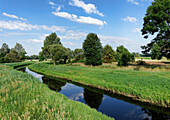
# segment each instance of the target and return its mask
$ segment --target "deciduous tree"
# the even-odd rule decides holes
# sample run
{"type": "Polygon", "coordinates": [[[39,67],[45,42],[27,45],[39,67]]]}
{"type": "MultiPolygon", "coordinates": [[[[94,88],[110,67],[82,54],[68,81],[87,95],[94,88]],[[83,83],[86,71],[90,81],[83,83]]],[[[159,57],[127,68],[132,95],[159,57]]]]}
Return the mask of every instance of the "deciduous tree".
{"type": "Polygon", "coordinates": [[[49,49],[50,45],[56,45],[54,44],[61,45],[62,45],[60,41],[60,38],[55,34],[57,33],[51,33],[50,35],[45,38],[44,43],[44,47],[42,47],[42,51],[43,55],[47,58],[49,58],[53,59],[52,56],[51,54],[50,56],[49,49]]]}
{"type": "Polygon", "coordinates": [[[74,52],[74,59],[75,57],[74,61],[77,62],[77,61],[85,59],[84,58],[84,51],[81,49],[75,49],[74,52]]]}
{"type": "Polygon", "coordinates": [[[16,51],[18,54],[20,58],[20,60],[24,60],[25,58],[26,53],[27,54],[25,50],[21,44],[20,43],[16,43],[15,47],[10,50],[12,51],[16,51]]]}
{"type": "Polygon", "coordinates": [[[134,57],[133,54],[132,54],[125,48],[123,47],[125,46],[119,46],[118,48],[117,46],[116,55],[116,59],[118,63],[119,66],[124,66],[128,65],[128,62],[133,62],[134,61],[134,57]]]}
{"type": "Polygon", "coordinates": [[[56,65],[56,62],[62,59],[66,54],[67,49],[61,45],[57,44],[52,44],[54,45],[50,45],[43,47],[43,52],[44,50],[49,57],[50,57],[54,65],[56,65]]]}
{"type": "Polygon", "coordinates": [[[150,51],[152,55],[151,54],[152,59],[161,59],[163,55],[169,59],[170,57],[170,0],[154,0],[156,1],[152,2],[152,5],[148,7],[146,14],[144,18],[144,22],[142,32],[142,36],[143,34],[145,39],[146,38],[147,39],[150,34],[153,35],[157,34],[156,35],[156,37],[148,44],[144,46],[141,48],[145,50],[141,52],[143,52],[146,56],[150,51]]]}
{"type": "Polygon", "coordinates": [[[11,53],[6,54],[5,58],[6,62],[20,62],[21,60],[20,59],[20,55],[19,57],[18,52],[14,51],[9,52],[11,53]]]}
{"type": "Polygon", "coordinates": [[[110,63],[116,61],[115,57],[116,55],[115,51],[114,51],[110,45],[106,45],[104,48],[103,61],[103,62],[108,63],[110,63]]]}
{"type": "Polygon", "coordinates": [[[51,33],[50,35],[46,37],[44,43],[44,47],[50,45],[57,44],[61,44],[60,39],[56,34],[57,33],[51,33]]]}

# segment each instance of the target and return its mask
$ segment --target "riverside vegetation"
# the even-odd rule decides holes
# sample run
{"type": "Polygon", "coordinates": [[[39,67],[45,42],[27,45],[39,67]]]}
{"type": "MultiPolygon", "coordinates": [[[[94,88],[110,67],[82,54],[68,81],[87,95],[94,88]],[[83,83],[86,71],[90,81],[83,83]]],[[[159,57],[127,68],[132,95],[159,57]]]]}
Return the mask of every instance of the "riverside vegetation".
{"type": "MultiPolygon", "coordinates": [[[[1,87],[0,94],[0,118],[3,119],[20,119],[18,120],[25,119],[78,119],[83,119],[90,120],[94,119],[101,120],[105,120],[112,119],[108,117],[85,105],[81,103],[69,100],[63,95],[62,94],[51,91],[46,85],[40,83],[39,81],[29,74],[20,72],[13,69],[10,67],[17,67],[17,62],[13,64],[7,64],[10,66],[4,65],[0,65],[0,89],[1,87]]],[[[18,66],[22,65],[27,63],[19,63],[18,66]]]]}
{"type": "Polygon", "coordinates": [[[66,78],[75,82],[94,87],[110,91],[130,97],[132,97],[132,99],[138,100],[142,102],[148,102],[155,105],[165,107],[170,107],[170,102],[169,104],[170,98],[169,94],[170,92],[170,72],[154,72],[146,71],[148,72],[143,71],[123,70],[117,70],[102,68],[94,68],[75,66],[58,65],[56,66],[46,63],[37,63],[39,64],[34,64],[29,66],[30,69],[37,72],[47,75],[55,77],[66,78]]]}

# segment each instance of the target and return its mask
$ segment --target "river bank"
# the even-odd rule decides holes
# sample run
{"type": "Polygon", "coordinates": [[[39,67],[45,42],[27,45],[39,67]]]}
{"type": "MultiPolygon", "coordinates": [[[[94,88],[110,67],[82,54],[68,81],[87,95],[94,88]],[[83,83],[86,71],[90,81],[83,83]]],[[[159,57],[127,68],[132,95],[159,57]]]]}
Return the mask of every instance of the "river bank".
{"type": "Polygon", "coordinates": [[[163,107],[168,108],[170,107],[169,100],[170,102],[170,95],[169,97],[170,90],[169,85],[170,87],[170,76],[169,72],[152,72],[136,71],[118,70],[95,68],[91,68],[76,66],[70,66],[62,65],[54,66],[50,64],[46,63],[37,63],[39,64],[30,65],[29,68],[34,71],[50,76],[62,78],[85,85],[94,87],[100,89],[123,95],[139,101],[148,103],[154,105],[163,107]]]}
{"type": "Polygon", "coordinates": [[[69,100],[63,95],[50,90],[47,86],[41,83],[36,79],[32,76],[26,73],[23,73],[15,70],[5,65],[0,65],[0,85],[1,89],[0,94],[0,118],[5,119],[74,119],[76,120],[81,119],[90,120],[94,119],[105,120],[112,119],[114,118],[110,118],[105,115],[103,115],[95,110],[81,103],[69,100]]]}

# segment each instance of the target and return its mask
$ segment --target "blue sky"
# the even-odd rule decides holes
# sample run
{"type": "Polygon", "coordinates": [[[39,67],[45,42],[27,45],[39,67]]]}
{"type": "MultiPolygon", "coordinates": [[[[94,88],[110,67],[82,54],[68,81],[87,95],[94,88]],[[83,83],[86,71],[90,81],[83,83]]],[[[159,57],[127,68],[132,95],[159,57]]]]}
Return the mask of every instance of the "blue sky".
{"type": "Polygon", "coordinates": [[[143,21],[143,17],[145,16],[147,8],[151,4],[152,0],[49,0],[0,0],[0,46],[4,43],[8,44],[11,49],[17,42],[21,43],[27,51],[28,55],[37,54],[41,51],[41,47],[43,46],[43,42],[46,36],[55,31],[61,39],[61,41],[65,47],[69,47],[73,50],[76,48],[82,48],[82,44],[85,39],[87,34],[92,32],[97,34],[101,41],[103,46],[107,44],[111,45],[115,51],[117,46],[123,45],[127,48],[132,52],[140,52],[141,50],[140,46],[146,44],[151,41],[152,37],[146,40],[141,34],[140,30],[142,29],[143,21]]]}

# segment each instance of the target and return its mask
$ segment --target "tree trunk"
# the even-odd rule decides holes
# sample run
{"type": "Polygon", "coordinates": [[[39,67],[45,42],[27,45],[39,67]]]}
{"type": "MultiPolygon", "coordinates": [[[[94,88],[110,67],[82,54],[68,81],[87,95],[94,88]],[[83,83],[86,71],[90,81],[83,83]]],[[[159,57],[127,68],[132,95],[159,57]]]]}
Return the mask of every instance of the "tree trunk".
{"type": "Polygon", "coordinates": [[[55,59],[54,61],[52,56],[51,58],[54,65],[56,65],[55,59]]]}
{"type": "Polygon", "coordinates": [[[68,59],[64,59],[64,64],[66,64],[67,60],[68,59]]]}

